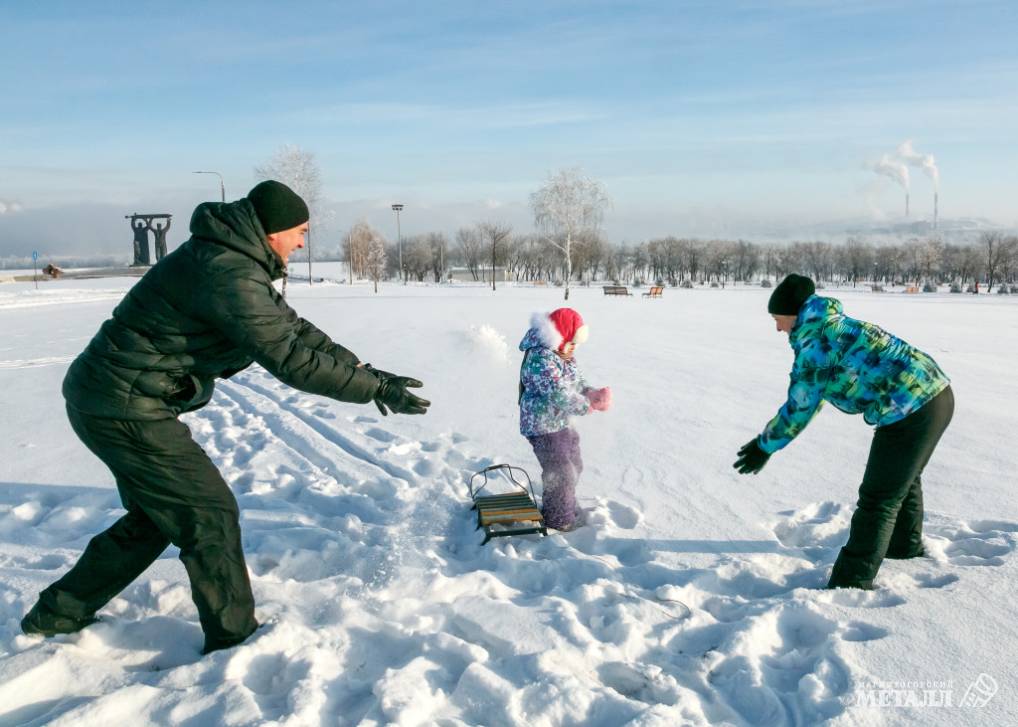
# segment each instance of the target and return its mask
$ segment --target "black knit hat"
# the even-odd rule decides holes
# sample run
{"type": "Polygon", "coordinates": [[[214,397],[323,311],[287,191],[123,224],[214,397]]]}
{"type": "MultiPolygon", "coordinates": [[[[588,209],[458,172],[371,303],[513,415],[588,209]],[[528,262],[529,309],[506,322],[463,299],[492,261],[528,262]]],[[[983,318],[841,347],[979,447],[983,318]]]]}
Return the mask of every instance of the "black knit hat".
{"type": "Polygon", "coordinates": [[[770,297],[768,305],[768,312],[773,315],[798,315],[800,308],[807,299],[815,293],[815,284],[810,278],[795,274],[789,274],[777,286],[770,297]]]}
{"type": "Polygon", "coordinates": [[[248,193],[247,198],[252,204],[266,234],[287,230],[309,221],[310,216],[308,207],[302,198],[286,185],[274,180],[267,180],[258,184],[248,193]]]}

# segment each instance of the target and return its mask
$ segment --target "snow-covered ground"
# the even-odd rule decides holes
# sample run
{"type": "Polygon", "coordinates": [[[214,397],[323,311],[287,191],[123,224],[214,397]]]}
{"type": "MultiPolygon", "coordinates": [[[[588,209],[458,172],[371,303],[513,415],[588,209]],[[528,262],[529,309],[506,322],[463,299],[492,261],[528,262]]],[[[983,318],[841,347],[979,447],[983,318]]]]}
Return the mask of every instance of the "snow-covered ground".
{"type": "Polygon", "coordinates": [[[220,385],[211,406],[185,419],[234,488],[242,508],[244,543],[263,628],[243,647],[199,658],[202,638],[183,569],[172,549],[101,613],[102,622],[75,635],[45,641],[20,635],[18,620],[43,588],[73,563],[90,537],[121,514],[110,474],[77,440],[66,423],[59,388],[64,372],[133,279],[8,284],[0,290],[0,640],[0,725],[354,725],[523,725],[836,724],[983,725],[1013,723],[1018,710],[1013,654],[1018,644],[1018,457],[1016,453],[1018,297],[835,292],[850,315],[875,321],[932,354],[954,380],[957,413],[925,476],[928,559],[884,564],[874,592],[823,591],[827,572],[844,540],[872,434],[863,421],[828,408],[757,477],[739,477],[731,467],[737,448],[759,431],[784,399],[792,353],[764,310],[768,291],[756,288],[667,290],[662,300],[603,298],[599,289],[575,289],[571,302],[591,324],[591,337],[577,358],[592,384],[613,386],[614,409],[578,420],[586,465],[579,492],[589,525],[569,534],[498,539],[483,547],[468,506],[466,477],[490,463],[510,462],[538,472],[529,448],[516,429],[517,345],[531,312],[562,305],[558,288],[406,287],[290,284],[289,299],[298,310],[368,362],[423,379],[433,405],[427,417],[380,417],[374,407],[336,403],[286,388],[255,367],[220,385]]]}

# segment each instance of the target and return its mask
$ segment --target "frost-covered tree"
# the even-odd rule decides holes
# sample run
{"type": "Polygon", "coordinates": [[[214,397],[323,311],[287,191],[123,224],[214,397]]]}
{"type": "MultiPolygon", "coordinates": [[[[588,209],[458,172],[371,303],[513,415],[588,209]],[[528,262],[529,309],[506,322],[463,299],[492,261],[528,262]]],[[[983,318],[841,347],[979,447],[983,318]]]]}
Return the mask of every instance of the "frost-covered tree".
{"type": "Polygon", "coordinates": [[[536,225],[546,234],[546,239],[563,253],[565,265],[565,300],[569,298],[569,286],[572,273],[572,245],[575,239],[585,233],[595,234],[600,226],[605,211],[610,204],[610,200],[602,183],[586,175],[578,168],[562,169],[551,175],[543,186],[531,195],[531,204],[536,225]]]}
{"type": "Polygon", "coordinates": [[[378,293],[378,283],[385,274],[387,262],[387,257],[384,240],[380,235],[372,238],[368,244],[367,252],[365,260],[365,267],[368,277],[373,283],[375,293],[378,293]]]}
{"type": "Polygon", "coordinates": [[[273,179],[284,183],[302,197],[308,206],[311,219],[310,229],[308,234],[306,255],[308,262],[309,279],[311,275],[312,245],[312,231],[318,225],[324,223],[324,211],[322,207],[322,188],[321,173],[313,154],[295,145],[285,144],[266,163],[255,167],[254,174],[259,181],[273,179]]]}
{"type": "Polygon", "coordinates": [[[354,277],[363,278],[367,276],[367,258],[372,241],[377,238],[382,239],[384,244],[384,239],[380,233],[363,219],[353,225],[343,238],[343,256],[348,262],[350,270],[350,282],[353,282],[354,277]]]}

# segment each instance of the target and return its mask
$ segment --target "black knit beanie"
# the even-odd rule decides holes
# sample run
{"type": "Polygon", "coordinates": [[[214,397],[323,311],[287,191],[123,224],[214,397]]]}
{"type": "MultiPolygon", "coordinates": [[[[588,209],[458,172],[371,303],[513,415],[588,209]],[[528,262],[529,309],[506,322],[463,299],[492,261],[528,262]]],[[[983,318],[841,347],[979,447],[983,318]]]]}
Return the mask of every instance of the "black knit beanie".
{"type": "Polygon", "coordinates": [[[258,184],[248,193],[247,198],[252,204],[266,234],[287,230],[309,221],[310,216],[308,207],[302,198],[286,185],[274,180],[267,180],[258,184]]]}
{"type": "Polygon", "coordinates": [[[768,307],[768,312],[773,315],[798,315],[800,308],[807,299],[815,293],[815,284],[810,278],[795,274],[788,274],[774,290],[769,300],[768,307]]]}

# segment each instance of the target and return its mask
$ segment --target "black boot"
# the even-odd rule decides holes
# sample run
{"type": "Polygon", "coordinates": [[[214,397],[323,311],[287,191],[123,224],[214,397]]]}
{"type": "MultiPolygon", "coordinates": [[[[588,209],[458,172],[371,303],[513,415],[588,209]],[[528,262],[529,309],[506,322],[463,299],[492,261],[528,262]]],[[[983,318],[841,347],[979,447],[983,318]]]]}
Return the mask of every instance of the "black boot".
{"type": "Polygon", "coordinates": [[[924,547],[921,546],[916,552],[901,554],[893,553],[890,551],[885,555],[885,559],[902,560],[924,557],[927,555],[924,547]]]}
{"type": "Polygon", "coordinates": [[[223,639],[211,639],[206,637],[204,645],[201,651],[202,656],[215,651],[231,648],[239,645],[243,643],[257,630],[263,628],[265,624],[256,624],[256,627],[245,636],[237,638],[223,639]]]}
{"type": "Polygon", "coordinates": [[[53,635],[74,633],[100,620],[93,615],[83,618],[76,618],[55,613],[39,601],[21,621],[21,628],[24,633],[30,635],[55,636],[53,635]]]}

